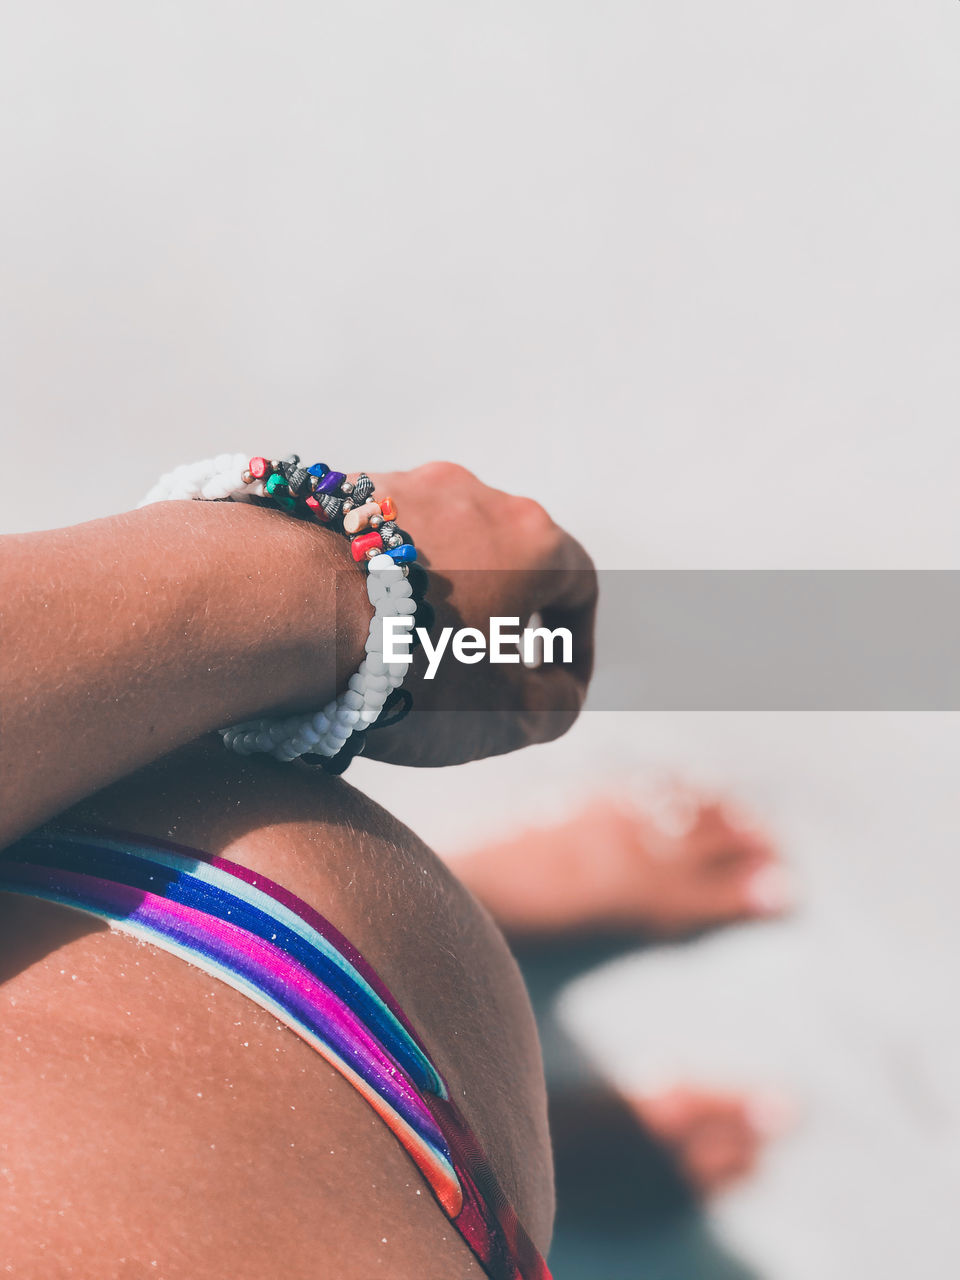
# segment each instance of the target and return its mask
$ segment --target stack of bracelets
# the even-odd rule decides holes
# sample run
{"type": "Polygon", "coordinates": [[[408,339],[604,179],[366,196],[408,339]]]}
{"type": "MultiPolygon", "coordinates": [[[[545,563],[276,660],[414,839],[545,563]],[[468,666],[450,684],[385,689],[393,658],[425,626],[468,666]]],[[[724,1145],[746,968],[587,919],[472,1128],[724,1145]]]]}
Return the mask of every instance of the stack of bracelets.
{"type": "Polygon", "coordinates": [[[417,553],[407,534],[396,526],[396,507],[389,497],[376,501],[373,481],[364,472],[352,478],[321,463],[303,467],[296,453],[277,461],[237,454],[222,454],[214,459],[181,466],[163,477],[139,505],[168,500],[238,500],[249,498],[335,530],[350,539],[353,558],[367,570],[367,594],[373,610],[364,659],[345,691],[319,711],[277,719],[262,718],[219,730],[224,745],[240,754],[266,753],[281,761],[299,761],[306,755],[327,772],[341,773],[364,747],[366,730],[394,723],[408,713],[413,697],[400,688],[409,663],[383,661],[383,618],[408,617],[412,644],[416,625],[430,627],[433,611],[425,600],[426,572],[416,564],[417,553]]]}

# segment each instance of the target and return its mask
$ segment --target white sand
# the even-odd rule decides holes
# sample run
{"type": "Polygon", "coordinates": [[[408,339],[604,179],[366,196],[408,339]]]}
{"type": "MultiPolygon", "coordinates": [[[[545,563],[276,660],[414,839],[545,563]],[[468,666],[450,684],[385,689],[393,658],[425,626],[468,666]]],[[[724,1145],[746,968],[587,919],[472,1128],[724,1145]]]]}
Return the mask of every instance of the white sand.
{"type": "MultiPolygon", "coordinates": [[[[817,0],[804,4],[495,4],[269,5],[65,6],[39,0],[8,17],[0,64],[6,96],[0,140],[0,418],[6,455],[0,529],[66,524],[130,505],[165,467],[226,448],[316,449],[328,461],[383,468],[452,455],[494,482],[542,497],[606,567],[952,567],[958,562],[957,228],[960,224],[960,7],[817,0]]],[[[622,962],[569,991],[564,1016],[627,1083],[662,1068],[793,1085],[807,1120],[751,1187],[716,1211],[737,1252],[778,1280],[888,1279],[957,1273],[960,1251],[952,1226],[960,1097],[956,1016],[956,719],[950,716],[594,716],[554,748],[445,775],[441,809],[435,777],[358,765],[354,777],[439,845],[458,840],[459,799],[483,825],[555,810],[606,770],[631,779],[668,766],[734,787],[778,828],[801,880],[807,908],[789,927],[732,933],[687,952],[622,962]]]]}

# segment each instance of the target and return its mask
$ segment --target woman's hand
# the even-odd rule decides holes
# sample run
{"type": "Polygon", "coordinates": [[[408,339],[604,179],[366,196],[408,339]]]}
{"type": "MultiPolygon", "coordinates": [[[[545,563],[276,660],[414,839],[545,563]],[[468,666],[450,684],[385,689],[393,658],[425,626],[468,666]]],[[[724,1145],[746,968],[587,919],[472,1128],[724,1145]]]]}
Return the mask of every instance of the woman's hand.
{"type": "Polygon", "coordinates": [[[414,697],[413,711],[397,725],[368,732],[364,754],[394,763],[418,766],[446,765],[503,753],[558,737],[572,725],[583,704],[593,662],[593,631],[597,591],[596,576],[590,557],[535,501],[490,488],[465,469],[451,463],[432,463],[413,470],[374,477],[378,494],[394,498],[400,527],[408,530],[431,577],[427,599],[436,612],[433,641],[444,627],[474,627],[488,636],[491,616],[517,618],[522,629],[536,613],[547,628],[566,627],[572,633],[572,663],[550,662],[535,668],[516,663],[465,665],[447,651],[433,679],[426,679],[427,659],[419,647],[404,684],[414,697]]]}
{"type": "MultiPolygon", "coordinates": [[[[0,847],[59,810],[212,729],[257,716],[322,706],[336,693],[336,657],[354,671],[362,656],[370,616],[363,581],[343,538],[272,511],[232,503],[167,502],[73,528],[0,538],[0,847]]],[[[379,493],[392,495],[434,574],[430,594],[439,626],[488,628],[491,615],[519,617],[521,626],[538,610],[547,626],[564,625],[573,633],[573,663],[541,667],[464,665],[449,657],[429,681],[420,651],[407,680],[416,710],[398,725],[367,734],[369,754],[408,765],[439,765],[495,754],[554,737],[571,725],[582,703],[591,667],[595,577],[589,558],[535,503],[487,488],[461,467],[434,464],[378,480],[379,493]]]]}

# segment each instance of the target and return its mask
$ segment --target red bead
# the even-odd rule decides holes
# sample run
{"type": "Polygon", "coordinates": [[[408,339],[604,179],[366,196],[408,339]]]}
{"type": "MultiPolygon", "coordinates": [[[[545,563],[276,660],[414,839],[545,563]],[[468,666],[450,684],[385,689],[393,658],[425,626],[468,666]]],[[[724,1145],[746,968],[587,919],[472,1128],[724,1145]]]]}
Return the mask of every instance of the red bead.
{"type": "Polygon", "coordinates": [[[329,523],[329,518],[322,506],[315,496],[310,495],[305,501],[305,505],[320,522],[325,523],[329,523]]]}
{"type": "Polygon", "coordinates": [[[254,479],[262,479],[269,475],[272,469],[268,460],[262,457],[255,457],[250,459],[249,465],[249,469],[254,479]]]}
{"type": "Polygon", "coordinates": [[[383,550],[383,541],[379,532],[372,531],[352,539],[351,546],[353,558],[358,561],[365,560],[369,549],[383,550]]]}
{"type": "Polygon", "coordinates": [[[395,520],[397,515],[396,507],[391,497],[385,497],[379,504],[383,516],[385,520],[395,520]]]}

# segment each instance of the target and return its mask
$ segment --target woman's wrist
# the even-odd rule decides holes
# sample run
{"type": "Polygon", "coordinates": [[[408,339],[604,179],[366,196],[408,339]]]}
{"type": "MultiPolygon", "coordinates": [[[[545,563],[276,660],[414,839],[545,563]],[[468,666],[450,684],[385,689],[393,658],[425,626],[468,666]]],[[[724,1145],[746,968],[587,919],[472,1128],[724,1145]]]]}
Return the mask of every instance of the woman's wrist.
{"type": "MultiPolygon", "coordinates": [[[[230,714],[211,728],[246,715],[301,709],[331,699],[363,658],[370,612],[364,585],[346,542],[320,527],[293,520],[276,511],[247,504],[218,503],[161,504],[149,510],[175,510],[182,519],[198,520],[206,526],[213,575],[224,580],[208,586],[209,598],[220,597],[220,612],[229,615],[235,650],[231,660],[237,670],[247,669],[243,682],[230,673],[225,692],[230,714]],[[225,588],[233,605],[223,600],[225,588]]],[[[223,627],[225,618],[210,617],[211,629],[223,627]]]]}
{"type": "MultiPolygon", "coordinates": [[[[139,506],[168,502],[229,500],[276,510],[349,539],[352,559],[365,574],[367,599],[372,610],[363,660],[342,689],[343,650],[350,650],[353,610],[348,604],[346,646],[334,647],[336,696],[319,708],[278,715],[276,710],[232,723],[219,731],[225,746],[241,755],[262,753],[290,763],[308,755],[327,772],[341,773],[364,747],[369,728],[393,723],[409,711],[411,698],[399,689],[406,672],[406,662],[384,662],[387,623],[429,621],[433,613],[423,599],[424,573],[416,567],[417,550],[396,524],[397,510],[390,496],[375,497],[375,482],[364,471],[351,476],[319,462],[305,465],[297,453],[279,459],[226,453],[180,466],[162,476],[139,506]],[[412,570],[417,573],[417,585],[409,576],[412,570]]],[[[334,601],[343,578],[336,577],[334,601]]]]}
{"type": "Polygon", "coordinates": [[[5,538],[0,559],[0,644],[5,655],[0,677],[0,846],[74,802],[208,731],[263,712],[321,705],[336,693],[338,646],[345,680],[362,655],[370,616],[364,585],[343,540],[274,512],[233,503],[167,503],[69,529],[5,538]]]}

